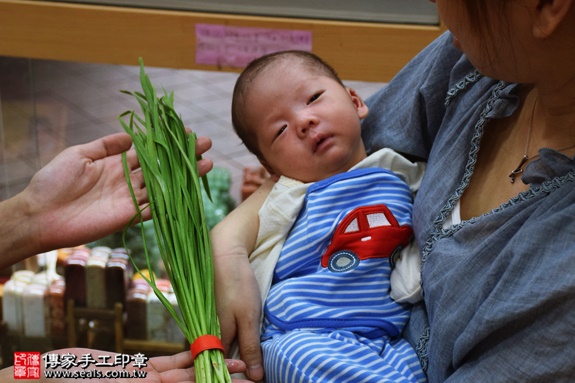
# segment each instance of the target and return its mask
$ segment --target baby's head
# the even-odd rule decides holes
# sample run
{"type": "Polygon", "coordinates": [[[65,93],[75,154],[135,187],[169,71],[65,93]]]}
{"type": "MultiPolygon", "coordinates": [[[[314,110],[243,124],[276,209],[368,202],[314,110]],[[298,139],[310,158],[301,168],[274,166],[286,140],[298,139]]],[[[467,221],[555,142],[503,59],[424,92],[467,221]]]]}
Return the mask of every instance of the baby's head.
{"type": "Polygon", "coordinates": [[[266,55],[250,63],[238,78],[234,90],[232,104],[232,122],[235,130],[246,146],[255,155],[271,174],[284,175],[306,182],[316,181],[346,170],[365,157],[365,150],[361,141],[360,122],[367,114],[367,107],[354,91],[345,87],[332,67],[314,54],[301,51],[284,51],[266,55]]]}

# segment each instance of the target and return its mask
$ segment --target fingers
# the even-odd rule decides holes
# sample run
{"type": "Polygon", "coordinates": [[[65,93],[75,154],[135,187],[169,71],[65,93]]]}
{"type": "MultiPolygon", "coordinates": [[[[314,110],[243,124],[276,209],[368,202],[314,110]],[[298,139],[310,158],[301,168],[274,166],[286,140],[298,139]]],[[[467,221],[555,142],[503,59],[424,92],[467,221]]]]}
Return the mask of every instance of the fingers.
{"type": "MultiPolygon", "coordinates": [[[[196,153],[199,157],[210,149],[212,145],[211,139],[207,137],[197,137],[196,142],[196,153]]],[[[203,158],[197,162],[199,176],[203,176],[207,174],[213,167],[213,163],[211,160],[203,158]]]]}
{"type": "Polygon", "coordinates": [[[186,350],[174,355],[166,356],[155,357],[150,359],[150,363],[157,372],[162,372],[171,370],[176,369],[181,369],[189,367],[193,364],[190,351],[186,350]]]}
{"type": "Polygon", "coordinates": [[[140,167],[137,169],[130,172],[130,182],[132,186],[136,200],[140,206],[147,204],[148,200],[148,196],[146,187],[143,173],[140,167]]]}
{"type": "Polygon", "coordinates": [[[198,155],[202,155],[209,150],[212,146],[212,142],[210,138],[206,137],[197,137],[196,142],[196,154],[198,155]]]}
{"type": "MultiPolygon", "coordinates": [[[[245,363],[247,367],[246,374],[251,380],[258,381],[263,379],[264,373],[262,356],[259,333],[258,322],[251,322],[242,329],[239,329],[238,334],[238,339],[240,347],[240,352],[241,358],[245,363]]],[[[239,327],[243,326],[240,322],[239,327]]]]}
{"type": "Polygon", "coordinates": [[[227,357],[231,357],[234,355],[229,355],[236,335],[235,328],[235,322],[227,320],[225,320],[229,318],[222,315],[218,311],[218,318],[220,322],[221,334],[221,340],[224,347],[224,355],[227,357]]]}
{"type": "MultiPolygon", "coordinates": [[[[142,170],[139,168],[130,173],[130,180],[136,201],[138,205],[138,209],[141,215],[137,220],[137,221],[141,220],[146,221],[152,218],[152,214],[151,210],[149,206],[149,199],[147,190],[142,170]]],[[[126,193],[128,193],[128,189],[129,188],[125,187],[126,193]]],[[[132,196],[129,196],[131,201],[132,196]]],[[[132,200],[130,203],[133,206],[132,200]]],[[[134,215],[136,212],[134,210],[134,215]]]]}
{"type": "Polygon", "coordinates": [[[230,374],[241,373],[245,373],[246,369],[246,365],[243,361],[239,360],[231,359],[226,359],[225,362],[230,373],[230,374]]]}
{"type": "MultiPolygon", "coordinates": [[[[162,382],[174,382],[195,381],[194,369],[190,367],[193,363],[190,351],[183,351],[183,352],[170,356],[157,357],[150,359],[150,365],[156,372],[160,373],[162,382]]],[[[245,363],[239,360],[226,359],[225,362],[230,374],[241,373],[245,373],[246,369],[245,363]]],[[[245,381],[239,380],[233,380],[239,383],[245,381]]]]}
{"type": "MultiPolygon", "coordinates": [[[[135,192],[137,193],[145,189],[146,185],[145,184],[144,174],[141,167],[138,166],[137,168],[131,170],[129,174],[130,178],[130,181],[135,192]]],[[[139,196],[137,195],[137,197],[141,197],[139,196]]]]}
{"type": "Polygon", "coordinates": [[[132,142],[131,137],[126,133],[118,133],[105,136],[99,139],[93,141],[86,144],[80,145],[88,157],[94,160],[114,155],[119,154],[130,149],[132,142]]]}
{"type": "Polygon", "coordinates": [[[198,169],[198,173],[200,177],[206,175],[213,167],[213,163],[211,160],[207,159],[202,159],[197,162],[198,169]]]}
{"type": "MultiPolygon", "coordinates": [[[[121,146],[125,149],[119,152],[120,153],[127,150],[126,155],[128,165],[131,171],[136,171],[141,167],[135,149],[123,146],[121,146]]],[[[207,152],[212,146],[212,142],[210,138],[206,137],[198,137],[196,141],[196,154],[200,156],[207,152]]],[[[206,175],[213,167],[213,162],[208,159],[202,159],[198,161],[198,171],[200,176],[206,175]]],[[[111,143],[119,143],[119,140],[123,137],[113,137],[118,135],[115,135],[105,137],[111,143]]],[[[126,134],[119,134],[127,137],[131,144],[131,138],[126,134]]],[[[115,149],[121,149],[119,147],[115,149]]],[[[109,151],[107,155],[110,155],[109,151]]]]}
{"type": "MultiPolygon", "coordinates": [[[[101,138],[85,144],[81,145],[90,158],[94,159],[103,158],[107,156],[115,155],[129,150],[132,143],[131,137],[126,133],[118,133],[105,136],[101,138]]],[[[197,155],[202,155],[208,151],[212,146],[212,140],[208,137],[198,137],[196,141],[196,151],[197,155]]],[[[137,167],[136,164],[137,157],[134,149],[132,149],[127,153],[129,162],[132,169],[137,167]]]]}
{"type": "Polygon", "coordinates": [[[133,171],[140,169],[140,165],[137,153],[134,147],[131,147],[130,149],[126,151],[126,158],[128,165],[129,169],[133,171]]]}

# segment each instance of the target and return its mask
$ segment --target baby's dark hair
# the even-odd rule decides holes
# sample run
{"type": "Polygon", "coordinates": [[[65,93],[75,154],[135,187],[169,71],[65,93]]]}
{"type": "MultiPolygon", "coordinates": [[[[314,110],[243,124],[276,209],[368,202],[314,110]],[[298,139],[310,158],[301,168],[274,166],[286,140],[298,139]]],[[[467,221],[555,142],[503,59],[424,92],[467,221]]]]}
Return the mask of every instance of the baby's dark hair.
{"type": "Polygon", "coordinates": [[[250,62],[237,79],[233,93],[231,112],[232,110],[232,124],[236,133],[249,151],[256,155],[259,159],[263,159],[260,151],[257,145],[257,139],[246,122],[245,116],[246,102],[247,96],[255,79],[270,66],[285,63],[292,60],[297,64],[303,66],[305,70],[317,75],[329,77],[344,86],[343,83],[332,66],[316,55],[310,52],[294,50],[276,52],[265,55],[250,62]]]}

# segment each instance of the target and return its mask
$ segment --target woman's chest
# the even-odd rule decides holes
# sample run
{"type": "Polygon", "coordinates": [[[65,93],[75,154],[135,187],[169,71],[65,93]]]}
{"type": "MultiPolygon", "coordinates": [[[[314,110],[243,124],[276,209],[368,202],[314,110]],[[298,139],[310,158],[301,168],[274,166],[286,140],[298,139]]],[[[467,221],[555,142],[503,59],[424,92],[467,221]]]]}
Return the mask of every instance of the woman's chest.
{"type": "Polygon", "coordinates": [[[474,217],[478,217],[495,209],[520,193],[529,189],[529,185],[524,184],[521,180],[523,168],[519,166],[524,153],[524,145],[518,144],[516,130],[517,120],[513,118],[490,121],[481,139],[469,183],[461,195],[461,220],[468,220],[474,217]]]}

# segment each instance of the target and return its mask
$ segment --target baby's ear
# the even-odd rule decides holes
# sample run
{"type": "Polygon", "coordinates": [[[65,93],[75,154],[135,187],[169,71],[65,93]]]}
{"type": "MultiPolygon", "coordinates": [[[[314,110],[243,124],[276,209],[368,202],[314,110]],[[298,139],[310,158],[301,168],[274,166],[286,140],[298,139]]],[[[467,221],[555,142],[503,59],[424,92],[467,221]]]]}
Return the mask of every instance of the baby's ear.
{"type": "Polygon", "coordinates": [[[347,87],[346,89],[349,94],[350,94],[352,101],[357,109],[358,115],[360,119],[367,117],[369,109],[363,100],[355,90],[351,88],[347,87]]]}

